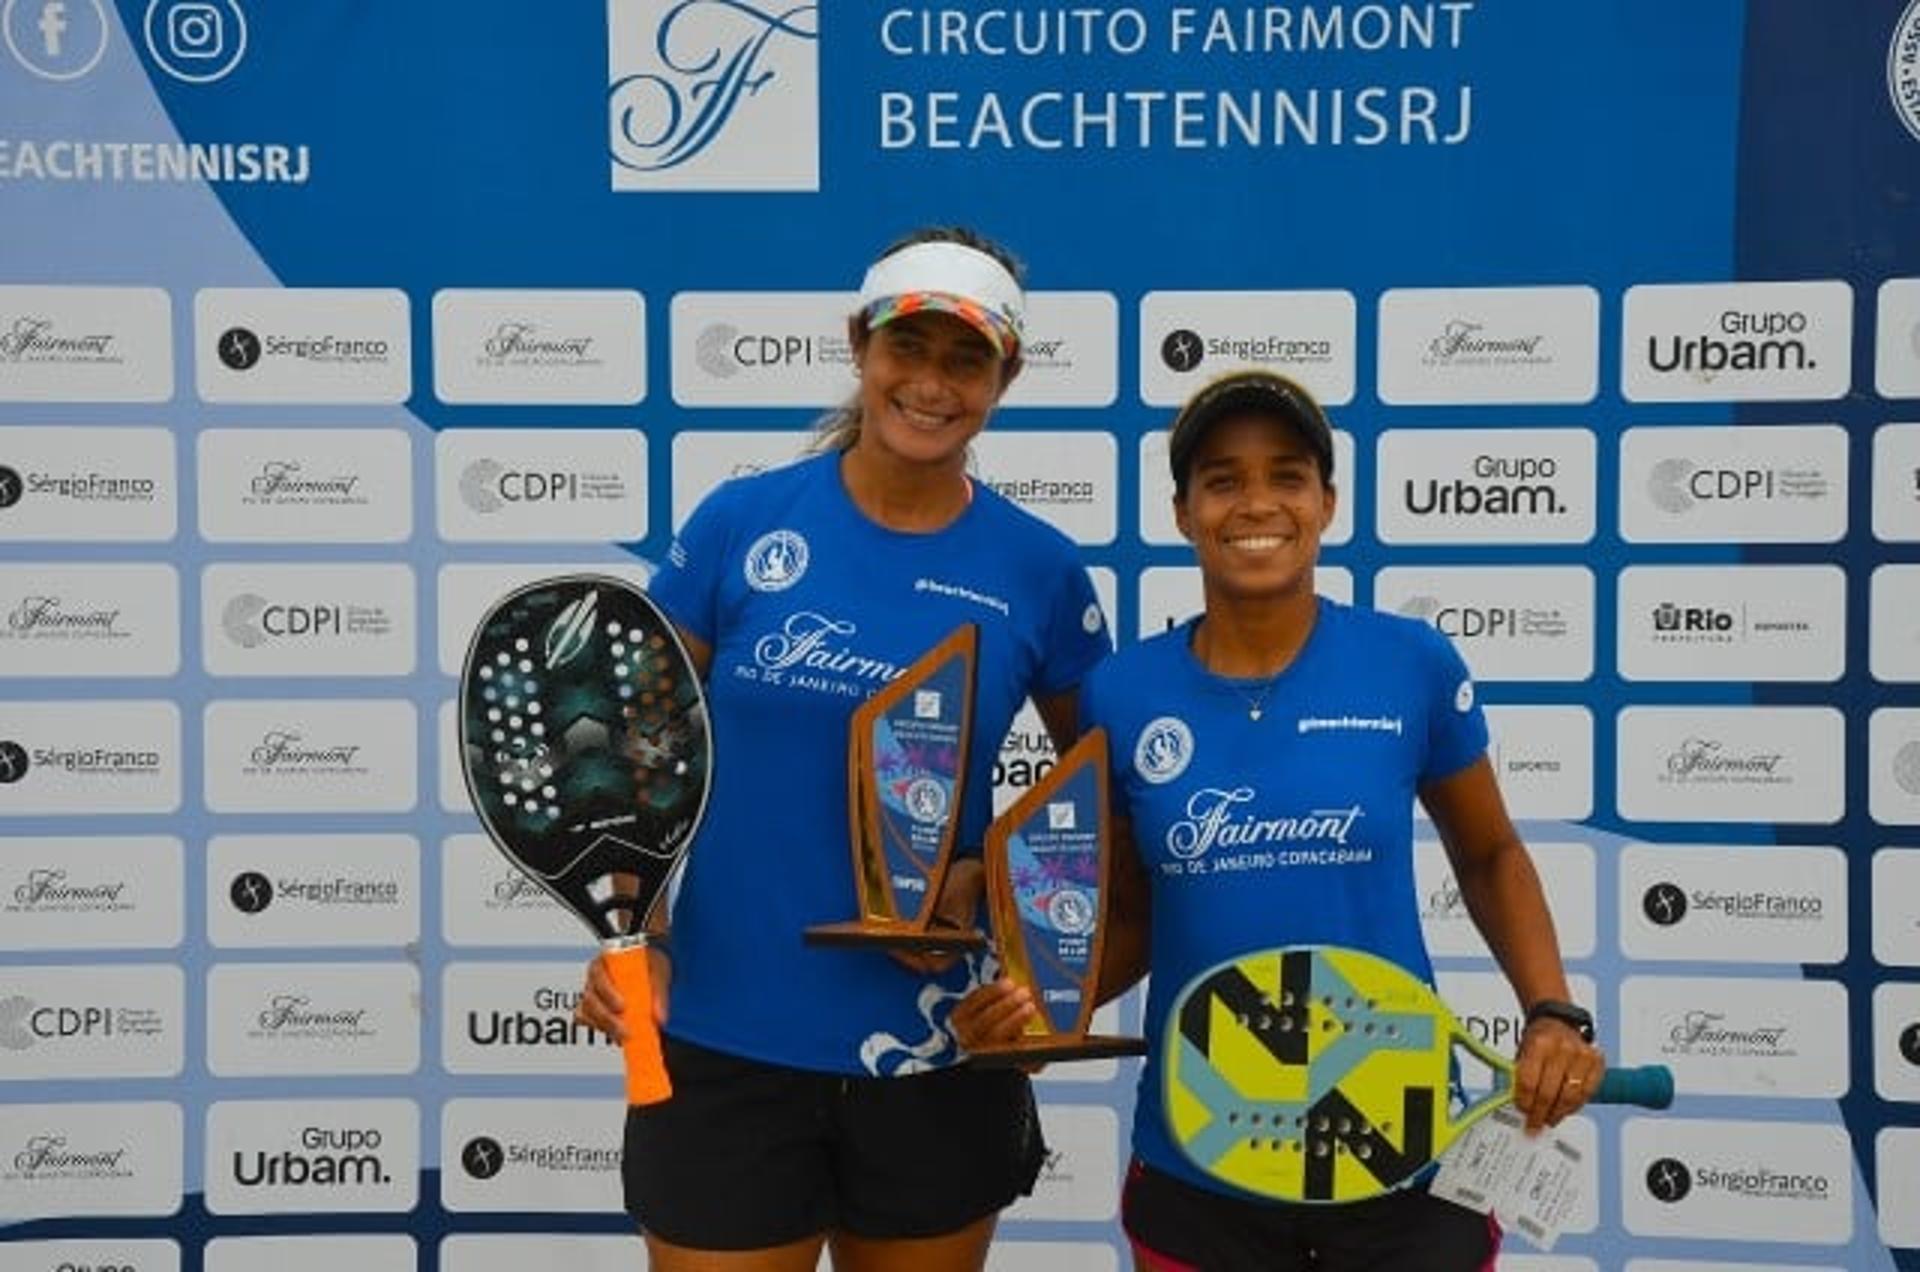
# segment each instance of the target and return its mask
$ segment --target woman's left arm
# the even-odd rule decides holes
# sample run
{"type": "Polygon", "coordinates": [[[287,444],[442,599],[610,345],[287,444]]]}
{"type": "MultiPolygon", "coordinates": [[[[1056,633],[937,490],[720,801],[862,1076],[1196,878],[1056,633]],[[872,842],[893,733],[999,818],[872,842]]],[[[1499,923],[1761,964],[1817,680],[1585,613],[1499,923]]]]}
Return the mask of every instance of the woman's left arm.
{"type": "MultiPolygon", "coordinates": [[[[1484,756],[1457,773],[1425,784],[1418,793],[1441,836],[1470,915],[1513,988],[1524,1011],[1545,1000],[1567,1001],[1570,995],[1550,912],[1528,851],[1509,818],[1489,760],[1484,756]]],[[[1604,1056],[1568,1022],[1541,1016],[1525,1027],[1516,1066],[1515,1103],[1526,1116],[1529,1131],[1557,1123],[1587,1101],[1604,1071],[1604,1056]]]]}

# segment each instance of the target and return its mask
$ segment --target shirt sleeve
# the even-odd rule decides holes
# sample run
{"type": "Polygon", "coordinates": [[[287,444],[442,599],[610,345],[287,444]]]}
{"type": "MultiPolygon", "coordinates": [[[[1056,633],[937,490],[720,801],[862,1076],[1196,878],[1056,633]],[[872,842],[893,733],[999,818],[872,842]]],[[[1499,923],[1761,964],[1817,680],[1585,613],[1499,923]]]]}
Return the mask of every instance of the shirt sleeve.
{"type": "Polygon", "coordinates": [[[1418,628],[1426,671],[1427,721],[1427,752],[1419,779],[1422,784],[1451,776],[1479,759],[1488,750],[1489,732],[1471,675],[1458,651],[1444,635],[1425,625],[1418,628]]]}
{"type": "Polygon", "coordinates": [[[1087,572],[1075,553],[1067,558],[1058,586],[1054,589],[1053,602],[1032,692],[1039,697],[1070,690],[1081,684],[1088,671],[1112,650],[1109,628],[1087,572]]]}
{"type": "Polygon", "coordinates": [[[729,559],[733,524],[734,492],[729,483],[714,490],[696,508],[671,543],[664,559],[650,582],[649,594],[678,626],[709,645],[715,644],[719,623],[721,585],[729,559]]]}

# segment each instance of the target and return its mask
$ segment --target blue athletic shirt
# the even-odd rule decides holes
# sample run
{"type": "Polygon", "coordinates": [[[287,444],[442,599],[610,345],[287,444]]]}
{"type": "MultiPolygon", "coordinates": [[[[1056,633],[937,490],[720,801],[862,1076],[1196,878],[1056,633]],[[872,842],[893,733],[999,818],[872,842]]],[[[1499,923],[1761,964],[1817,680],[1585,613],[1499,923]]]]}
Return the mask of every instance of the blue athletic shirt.
{"type": "Polygon", "coordinates": [[[713,648],[707,686],[716,758],[706,817],[691,849],[672,917],[673,976],[667,1032],[697,1045],[788,1067],[848,1074],[894,1074],[942,1066],[959,1059],[946,1016],[983,970],[974,958],[929,981],[878,951],[806,945],[804,928],[858,917],[849,838],[847,755],[851,715],[859,704],[963,622],[980,631],[971,744],[956,845],[977,855],[991,812],[991,777],[999,746],[1024,699],[1072,690],[1109,648],[1107,629],[1077,550],[1066,537],[980,483],[960,517],[937,533],[903,533],[877,525],[855,507],[842,482],[836,453],[722,484],[691,514],[649,591],[676,622],[713,648]]]}
{"type": "Polygon", "coordinates": [[[1227,679],[1205,670],[1190,648],[1194,621],[1123,650],[1091,673],[1082,689],[1081,724],[1108,729],[1115,802],[1128,815],[1151,888],[1150,980],[1145,1027],[1150,1049],[1137,1092],[1132,1148],[1141,1160],[1200,1188],[1242,1196],[1190,1165],[1165,1130],[1158,1059],[1172,1002],[1195,976],[1219,963],[1257,950],[1288,945],[1335,944],[1372,951],[1432,981],[1431,967],[1419,922],[1412,862],[1412,818],[1416,788],[1466,768],[1486,751],[1488,735],[1465,664],[1444,637],[1423,623],[1320,599],[1314,627],[1299,654],[1274,682],[1227,679]]]}

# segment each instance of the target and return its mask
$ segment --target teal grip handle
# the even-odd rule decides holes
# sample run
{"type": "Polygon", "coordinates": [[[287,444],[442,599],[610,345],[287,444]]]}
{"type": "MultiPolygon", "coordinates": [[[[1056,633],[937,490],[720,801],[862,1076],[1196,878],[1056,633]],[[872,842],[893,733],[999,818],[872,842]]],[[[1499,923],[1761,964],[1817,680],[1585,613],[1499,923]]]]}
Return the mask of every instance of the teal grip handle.
{"type": "Polygon", "coordinates": [[[1671,1105],[1674,1094],[1674,1084],[1671,1070],[1665,1065],[1648,1065],[1635,1067],[1608,1067],[1592,1098],[1595,1103],[1628,1104],[1654,1109],[1665,1109],[1671,1105]]]}

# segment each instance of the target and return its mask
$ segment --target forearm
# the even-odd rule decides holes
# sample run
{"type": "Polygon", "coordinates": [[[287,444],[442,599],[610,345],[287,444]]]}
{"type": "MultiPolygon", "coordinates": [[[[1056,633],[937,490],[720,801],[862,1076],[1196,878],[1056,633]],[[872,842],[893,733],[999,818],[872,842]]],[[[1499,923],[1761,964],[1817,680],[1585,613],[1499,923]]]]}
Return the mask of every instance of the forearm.
{"type": "Polygon", "coordinates": [[[1551,914],[1528,851],[1515,836],[1491,850],[1455,860],[1456,877],[1469,914],[1514,989],[1523,1009],[1542,999],[1568,1000],[1570,995],[1551,914]]]}

